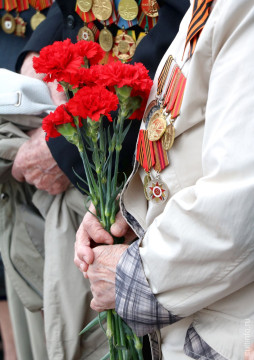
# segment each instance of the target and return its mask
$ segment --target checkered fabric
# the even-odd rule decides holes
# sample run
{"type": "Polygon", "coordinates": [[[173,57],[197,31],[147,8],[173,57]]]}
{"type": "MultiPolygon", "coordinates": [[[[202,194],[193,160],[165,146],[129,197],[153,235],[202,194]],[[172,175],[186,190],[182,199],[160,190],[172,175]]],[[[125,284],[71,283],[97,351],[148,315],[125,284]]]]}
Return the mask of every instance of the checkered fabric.
{"type": "Polygon", "coordinates": [[[196,331],[192,325],[188,330],[186,336],[185,342],[184,349],[186,355],[193,359],[202,360],[228,360],[225,358],[210,347],[199,335],[196,331]]]}
{"type": "Polygon", "coordinates": [[[116,311],[135,332],[139,336],[154,332],[156,330],[180,320],[181,318],[173,315],[162,306],[159,303],[153,294],[144,273],[141,260],[139,253],[139,241],[135,241],[124,254],[118,263],[116,275],[116,311]]]}

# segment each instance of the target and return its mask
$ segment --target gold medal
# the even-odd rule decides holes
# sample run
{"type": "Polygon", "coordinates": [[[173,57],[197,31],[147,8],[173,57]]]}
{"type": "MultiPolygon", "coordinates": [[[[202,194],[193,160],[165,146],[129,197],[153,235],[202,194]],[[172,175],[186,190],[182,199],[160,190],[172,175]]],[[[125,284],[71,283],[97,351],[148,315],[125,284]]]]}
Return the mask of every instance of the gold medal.
{"type": "Polygon", "coordinates": [[[112,13],[112,5],[110,0],[93,0],[92,11],[96,18],[101,21],[104,21],[108,20],[112,13]]]}
{"type": "Polygon", "coordinates": [[[8,34],[12,34],[15,30],[16,26],[16,23],[14,18],[11,14],[7,13],[2,17],[1,21],[1,25],[4,32],[8,34]]]}
{"type": "Polygon", "coordinates": [[[106,52],[110,51],[112,49],[113,45],[113,36],[111,32],[105,27],[105,28],[100,31],[99,39],[99,43],[102,49],[106,52]]]}
{"type": "Polygon", "coordinates": [[[132,37],[123,32],[122,34],[116,36],[113,49],[113,54],[119,58],[119,59],[124,61],[128,60],[132,58],[135,52],[136,47],[135,42],[132,37]]]}
{"type": "Polygon", "coordinates": [[[15,19],[16,24],[15,35],[17,36],[24,37],[26,31],[26,27],[27,23],[19,16],[18,15],[15,19]]]}
{"type": "Polygon", "coordinates": [[[175,130],[173,125],[172,123],[167,126],[167,127],[164,134],[163,135],[161,141],[162,141],[162,145],[164,149],[164,150],[169,151],[173,145],[175,136],[175,130]]]}
{"type": "Polygon", "coordinates": [[[79,30],[78,35],[78,39],[79,41],[83,40],[88,41],[94,41],[94,35],[91,29],[89,29],[86,25],[84,26],[79,30]]]}
{"type": "Polygon", "coordinates": [[[141,6],[143,13],[149,17],[158,17],[159,15],[158,11],[159,7],[156,0],[142,0],[141,6]]]}
{"type": "Polygon", "coordinates": [[[30,21],[31,28],[34,30],[39,26],[41,22],[43,22],[46,18],[46,16],[45,16],[37,10],[35,14],[32,17],[30,21]]]}
{"type": "Polygon", "coordinates": [[[123,19],[127,21],[131,21],[135,19],[137,17],[138,13],[138,5],[135,0],[121,0],[118,7],[118,11],[120,15],[123,19]]]}
{"type": "Polygon", "coordinates": [[[150,200],[150,196],[149,198],[147,190],[148,185],[151,181],[151,177],[149,173],[147,173],[144,179],[144,185],[143,183],[144,189],[144,193],[147,200],[150,200]]]}
{"type": "Polygon", "coordinates": [[[92,0],[77,0],[77,4],[79,8],[82,12],[87,12],[91,10],[92,6],[92,0]]]}
{"type": "Polygon", "coordinates": [[[167,127],[165,116],[162,114],[161,109],[156,111],[155,112],[152,116],[148,124],[148,129],[147,127],[148,133],[148,137],[150,141],[156,141],[160,139],[164,133],[166,129],[166,125],[167,127]]]}
{"type": "Polygon", "coordinates": [[[156,179],[151,181],[150,181],[146,187],[145,192],[147,195],[147,199],[152,202],[156,204],[160,204],[165,202],[167,199],[169,195],[169,192],[167,187],[160,179],[156,179]]]}

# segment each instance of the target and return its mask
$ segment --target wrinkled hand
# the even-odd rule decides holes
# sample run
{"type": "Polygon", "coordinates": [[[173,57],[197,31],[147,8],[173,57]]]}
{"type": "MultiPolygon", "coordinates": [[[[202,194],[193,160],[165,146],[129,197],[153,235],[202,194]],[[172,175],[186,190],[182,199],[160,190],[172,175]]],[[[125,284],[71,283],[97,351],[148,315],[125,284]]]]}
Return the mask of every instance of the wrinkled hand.
{"type": "MultiPolygon", "coordinates": [[[[74,261],[77,267],[83,272],[85,277],[89,264],[92,264],[94,260],[94,252],[91,248],[96,244],[106,244],[110,245],[113,244],[113,239],[111,235],[105,230],[103,228],[97,218],[91,214],[96,214],[95,207],[91,203],[89,210],[91,211],[86,213],[76,235],[75,250],[75,254],[74,261]]],[[[125,243],[129,243],[136,238],[135,234],[126,222],[122,216],[120,212],[119,212],[116,217],[115,223],[112,225],[110,230],[112,235],[116,237],[125,237],[125,243]]]]}
{"type": "Polygon", "coordinates": [[[53,195],[61,193],[65,191],[69,185],[70,181],[57,165],[49,150],[45,140],[45,135],[42,129],[40,128],[29,132],[30,138],[19,149],[13,164],[12,171],[12,176],[18,181],[23,182],[25,181],[30,184],[35,186],[37,189],[44,190],[53,195]]]}
{"type": "MultiPolygon", "coordinates": [[[[34,69],[33,66],[33,60],[32,60],[34,56],[39,56],[39,54],[35,52],[29,52],[26,56],[23,63],[21,68],[20,71],[21,74],[27,76],[41,80],[44,78],[45,74],[37,74],[34,69]]],[[[48,88],[50,92],[50,96],[51,96],[53,103],[57,106],[66,103],[67,100],[64,92],[58,92],[57,89],[57,84],[58,86],[57,80],[53,82],[47,83],[48,88]]]]}
{"type": "Polygon", "coordinates": [[[93,264],[89,265],[87,272],[87,276],[91,284],[91,289],[93,296],[91,303],[91,308],[98,312],[100,312],[109,309],[115,309],[115,282],[116,268],[121,256],[128,247],[129,246],[124,244],[122,245],[118,245],[100,246],[93,249],[94,255],[94,260],[93,264]]]}

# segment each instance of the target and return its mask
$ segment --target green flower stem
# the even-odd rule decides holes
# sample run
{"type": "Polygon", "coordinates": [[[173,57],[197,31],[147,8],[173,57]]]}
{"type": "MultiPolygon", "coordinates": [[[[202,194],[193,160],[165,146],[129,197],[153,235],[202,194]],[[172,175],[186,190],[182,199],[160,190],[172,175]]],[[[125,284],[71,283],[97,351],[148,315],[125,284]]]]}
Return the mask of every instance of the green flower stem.
{"type": "Polygon", "coordinates": [[[131,353],[131,359],[134,360],[138,360],[138,356],[135,348],[133,342],[133,338],[129,335],[127,335],[127,338],[129,346],[131,353]]]}
{"type": "Polygon", "coordinates": [[[117,315],[118,326],[119,328],[120,338],[121,346],[125,347],[127,349],[122,351],[123,359],[123,360],[127,360],[128,358],[127,342],[126,339],[124,331],[121,317],[117,315]]]}
{"type": "Polygon", "coordinates": [[[138,358],[139,360],[143,360],[143,358],[142,347],[143,347],[142,343],[137,335],[133,332],[133,335],[135,348],[138,354],[138,358]]]}
{"type": "Polygon", "coordinates": [[[113,340],[114,330],[113,317],[112,310],[107,310],[107,331],[106,331],[109,344],[110,352],[110,360],[115,360],[115,354],[113,340]]]}
{"type": "MultiPolygon", "coordinates": [[[[117,123],[116,144],[115,150],[116,154],[115,165],[113,180],[113,184],[112,193],[114,193],[117,187],[117,181],[119,164],[120,152],[122,147],[123,137],[122,135],[123,131],[124,121],[126,118],[126,110],[121,107],[119,111],[117,123]]],[[[116,209],[116,205],[114,200],[112,207],[110,221],[111,226],[115,221],[116,209]]]]}
{"type": "MultiPolygon", "coordinates": [[[[89,191],[91,194],[91,198],[93,203],[96,208],[98,203],[97,190],[97,185],[95,181],[86,151],[84,144],[82,147],[83,151],[79,152],[81,157],[86,175],[87,181],[89,187],[89,191]]],[[[78,117],[74,117],[74,122],[76,126],[79,139],[79,143],[83,144],[83,141],[82,135],[79,126],[79,122],[78,117]]]]}
{"type": "MultiPolygon", "coordinates": [[[[114,312],[114,318],[115,330],[114,334],[116,339],[116,343],[120,348],[122,344],[121,343],[120,331],[119,329],[118,316],[116,312],[114,310],[113,314],[114,312]]],[[[119,360],[123,360],[122,351],[123,350],[119,349],[117,350],[118,354],[118,358],[119,360]]]]}
{"type": "Polygon", "coordinates": [[[99,150],[97,141],[93,141],[93,145],[95,158],[95,164],[98,182],[99,192],[99,199],[100,213],[101,223],[104,229],[106,226],[105,207],[105,203],[103,193],[102,174],[102,167],[99,155],[99,150]]]}

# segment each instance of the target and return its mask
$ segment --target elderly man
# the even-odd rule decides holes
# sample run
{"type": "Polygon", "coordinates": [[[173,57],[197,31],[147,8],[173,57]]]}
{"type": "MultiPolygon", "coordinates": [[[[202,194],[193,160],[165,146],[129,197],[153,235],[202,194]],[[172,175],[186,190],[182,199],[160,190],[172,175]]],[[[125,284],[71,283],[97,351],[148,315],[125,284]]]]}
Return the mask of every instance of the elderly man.
{"type": "MultiPolygon", "coordinates": [[[[242,360],[251,357],[251,346],[254,342],[254,298],[253,266],[254,254],[253,225],[254,209],[253,204],[254,178],[253,171],[254,163],[252,134],[254,130],[253,112],[254,72],[252,61],[254,53],[252,42],[254,35],[254,5],[252,0],[244,0],[240,2],[220,0],[215,1],[195,0],[181,23],[179,33],[165,54],[158,68],[148,104],[155,100],[154,106],[167,105],[167,97],[161,98],[158,89],[163,79],[163,72],[167,69],[164,92],[171,100],[173,95],[167,92],[174,66],[178,66],[178,74],[187,78],[179,116],[173,117],[173,111],[166,109],[156,120],[166,118],[167,127],[175,127],[175,142],[167,154],[169,165],[159,173],[153,167],[148,174],[136,163],[121,197],[121,209],[125,220],[119,215],[111,230],[114,236],[124,235],[130,226],[139,238],[130,245],[112,245],[112,237],[103,230],[91,214],[86,215],[77,234],[75,263],[90,281],[93,294],[91,307],[98,311],[115,307],[117,312],[139,335],[150,334],[154,351],[154,359],[171,359],[178,360],[191,359],[242,360]],[[109,245],[90,248],[91,240],[109,245]],[[150,177],[149,189],[142,183],[150,177]]],[[[141,130],[149,133],[154,112],[150,109],[145,114],[141,130]]]]}

